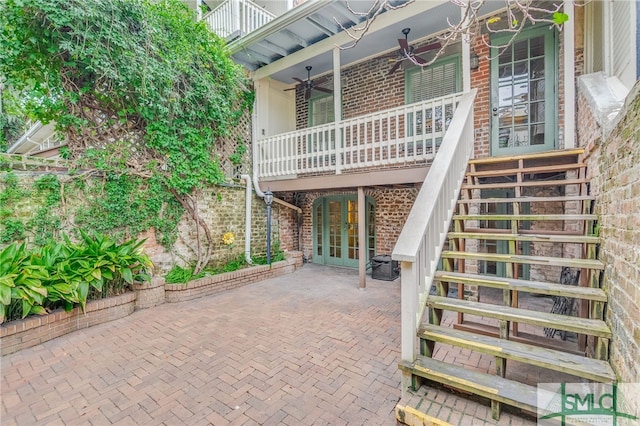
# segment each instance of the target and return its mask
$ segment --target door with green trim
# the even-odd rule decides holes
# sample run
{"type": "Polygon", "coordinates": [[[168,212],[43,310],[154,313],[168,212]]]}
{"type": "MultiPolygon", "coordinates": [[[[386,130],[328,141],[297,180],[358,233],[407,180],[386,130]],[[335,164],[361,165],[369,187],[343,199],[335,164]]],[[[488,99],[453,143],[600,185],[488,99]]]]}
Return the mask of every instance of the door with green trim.
{"type": "MultiPolygon", "coordinates": [[[[503,51],[498,48],[491,48],[491,56],[495,58],[491,63],[491,152],[494,156],[520,154],[555,149],[557,145],[557,73],[556,32],[545,27],[524,31],[503,51]]],[[[507,44],[512,34],[507,37],[492,37],[492,45],[498,46],[507,44]]]]}
{"type": "MultiPolygon", "coordinates": [[[[317,263],[353,267],[357,267],[359,258],[358,215],[358,209],[357,196],[326,196],[315,201],[313,207],[313,261],[317,263]]],[[[375,212],[372,200],[367,199],[366,205],[367,209],[366,218],[368,252],[366,254],[368,261],[375,251],[375,225],[374,220],[375,212]]]]}

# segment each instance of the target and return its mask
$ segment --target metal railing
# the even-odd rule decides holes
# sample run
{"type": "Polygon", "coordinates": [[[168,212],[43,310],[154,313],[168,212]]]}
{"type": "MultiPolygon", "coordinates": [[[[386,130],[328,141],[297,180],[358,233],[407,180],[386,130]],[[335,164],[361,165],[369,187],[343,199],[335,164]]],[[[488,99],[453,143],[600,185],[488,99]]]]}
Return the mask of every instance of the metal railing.
{"type": "Polygon", "coordinates": [[[263,26],[275,18],[273,14],[249,0],[227,0],[207,14],[202,18],[207,24],[210,30],[222,37],[225,38],[235,33],[242,35],[247,34],[263,26]]]}
{"type": "Polygon", "coordinates": [[[319,173],[341,173],[341,171],[389,165],[424,163],[433,159],[443,141],[445,133],[451,122],[462,94],[458,93],[434,99],[389,109],[333,123],[293,131],[258,140],[256,144],[258,174],[261,179],[278,178],[294,178],[300,175],[319,173]]]}
{"type": "Polygon", "coordinates": [[[476,94],[476,88],[461,97],[448,130],[444,136],[441,147],[432,164],[393,251],[391,258],[401,262],[401,359],[412,363],[416,358],[418,343],[417,332],[439,259],[469,160],[473,152],[474,138],[473,106],[476,94]]]}

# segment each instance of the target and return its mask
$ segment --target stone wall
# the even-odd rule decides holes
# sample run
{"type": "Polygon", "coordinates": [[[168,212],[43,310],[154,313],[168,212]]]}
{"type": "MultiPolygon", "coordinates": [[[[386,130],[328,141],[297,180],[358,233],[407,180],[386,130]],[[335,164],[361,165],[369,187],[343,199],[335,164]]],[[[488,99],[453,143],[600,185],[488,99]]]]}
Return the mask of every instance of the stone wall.
{"type": "MultiPolygon", "coordinates": [[[[599,232],[602,239],[600,250],[600,258],[606,265],[603,280],[603,286],[609,297],[606,318],[613,332],[610,357],[612,365],[620,381],[639,383],[640,378],[640,279],[640,84],[636,84],[619,116],[616,128],[598,144],[598,130],[585,133],[583,143],[595,142],[589,161],[592,178],[592,191],[597,197],[596,212],[599,216],[599,232]]],[[[579,114],[587,114],[582,107],[579,114]]]]}
{"type": "MultiPolygon", "coordinates": [[[[217,266],[243,255],[245,240],[245,186],[240,184],[228,184],[205,189],[198,197],[199,215],[209,226],[214,242],[214,250],[210,264],[217,266]],[[222,236],[227,232],[232,232],[236,239],[232,246],[223,245],[222,236]]],[[[183,266],[190,264],[196,257],[196,228],[192,219],[185,215],[178,224],[178,238],[174,246],[169,251],[158,242],[155,230],[150,229],[137,237],[147,239],[144,246],[145,253],[149,254],[159,273],[164,273],[176,264],[183,266]]],[[[251,249],[252,255],[262,256],[266,255],[266,204],[252,192],[252,218],[251,249]]],[[[84,202],[81,192],[65,189],[65,206],[51,209],[51,220],[57,217],[61,217],[61,228],[57,233],[59,237],[61,232],[70,233],[76,226],[73,219],[73,210],[84,202]]],[[[16,207],[16,215],[25,222],[36,215],[39,207],[44,203],[44,196],[31,191],[30,195],[20,200],[16,207]]],[[[272,209],[272,240],[274,244],[279,243],[280,206],[274,202],[272,209]]],[[[16,172],[20,187],[26,190],[31,188],[35,179],[41,177],[44,173],[39,174],[16,172]]],[[[292,250],[296,247],[288,240],[284,249],[292,250]]],[[[4,189],[0,179],[0,190],[4,189]]]]}

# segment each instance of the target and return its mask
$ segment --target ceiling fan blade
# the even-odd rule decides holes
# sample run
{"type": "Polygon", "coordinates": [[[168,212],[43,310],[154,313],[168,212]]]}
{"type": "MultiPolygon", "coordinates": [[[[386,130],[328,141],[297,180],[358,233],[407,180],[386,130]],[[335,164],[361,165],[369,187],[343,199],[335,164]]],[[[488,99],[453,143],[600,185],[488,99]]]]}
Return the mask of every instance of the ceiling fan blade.
{"type": "Polygon", "coordinates": [[[405,39],[400,38],[399,40],[398,38],[398,42],[401,48],[404,52],[408,52],[409,50],[409,48],[407,40],[405,39]]]}
{"type": "Polygon", "coordinates": [[[298,78],[297,77],[293,77],[294,80],[300,83],[304,84],[305,82],[305,81],[298,78]]]}
{"type": "Polygon", "coordinates": [[[314,87],[314,89],[325,93],[333,93],[333,90],[327,88],[319,87],[314,87]]]}
{"type": "Polygon", "coordinates": [[[426,64],[428,61],[423,58],[419,56],[414,56],[413,58],[416,63],[420,65],[426,64]]]}
{"type": "Polygon", "coordinates": [[[442,47],[441,46],[440,42],[436,42],[431,44],[427,45],[414,49],[413,54],[418,54],[422,53],[442,47]]]}
{"type": "Polygon", "coordinates": [[[400,66],[402,62],[403,61],[397,61],[390,70],[388,74],[389,75],[395,72],[400,66]]]}
{"type": "Polygon", "coordinates": [[[292,88],[282,89],[285,91],[289,91],[298,89],[296,88],[298,87],[294,87],[292,88]]]}

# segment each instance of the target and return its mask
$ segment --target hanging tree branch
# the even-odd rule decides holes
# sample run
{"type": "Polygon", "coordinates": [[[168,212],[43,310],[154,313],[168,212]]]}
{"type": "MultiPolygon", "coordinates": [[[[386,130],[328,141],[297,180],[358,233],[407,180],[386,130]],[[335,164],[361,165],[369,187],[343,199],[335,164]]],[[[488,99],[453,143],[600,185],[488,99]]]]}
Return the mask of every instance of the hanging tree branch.
{"type": "MultiPolygon", "coordinates": [[[[406,59],[419,66],[426,67],[432,64],[439,58],[444,55],[448,47],[466,37],[472,42],[479,37],[486,46],[499,49],[501,54],[527,26],[544,23],[561,31],[563,25],[568,19],[568,15],[561,11],[567,1],[550,2],[544,1],[535,2],[527,0],[504,0],[504,7],[497,15],[488,17],[482,14],[482,8],[488,0],[449,0],[461,10],[460,20],[452,21],[447,17],[448,29],[435,37],[441,44],[440,48],[430,60],[418,62],[409,52],[402,52],[406,59]],[[490,34],[512,34],[507,43],[495,45],[486,37],[481,37],[483,28],[490,34]]],[[[399,9],[421,0],[409,0],[404,3],[395,5],[393,0],[376,0],[372,6],[365,12],[358,12],[347,0],[347,8],[353,14],[363,19],[361,23],[348,28],[343,25],[334,18],[336,22],[352,41],[348,45],[338,47],[343,50],[355,47],[359,42],[369,31],[374,21],[385,11],[399,9]]]]}

